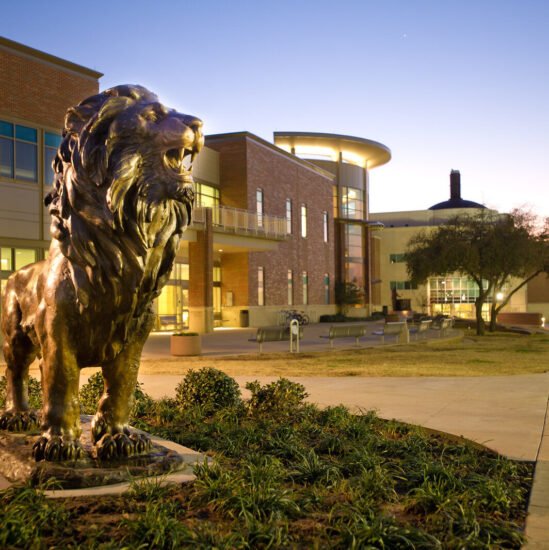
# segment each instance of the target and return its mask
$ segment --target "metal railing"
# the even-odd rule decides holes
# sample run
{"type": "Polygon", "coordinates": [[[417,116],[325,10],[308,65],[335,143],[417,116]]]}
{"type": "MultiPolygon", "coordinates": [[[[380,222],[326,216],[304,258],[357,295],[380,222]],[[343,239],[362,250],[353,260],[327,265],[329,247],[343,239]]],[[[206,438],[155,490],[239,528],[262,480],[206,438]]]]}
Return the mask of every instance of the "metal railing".
{"type": "Polygon", "coordinates": [[[208,208],[212,211],[212,219],[214,230],[218,230],[246,235],[250,235],[279,240],[283,240],[287,238],[286,223],[286,219],[281,217],[265,215],[234,208],[222,206],[216,207],[195,207],[193,211],[193,225],[199,225],[205,222],[205,209],[208,208]]]}

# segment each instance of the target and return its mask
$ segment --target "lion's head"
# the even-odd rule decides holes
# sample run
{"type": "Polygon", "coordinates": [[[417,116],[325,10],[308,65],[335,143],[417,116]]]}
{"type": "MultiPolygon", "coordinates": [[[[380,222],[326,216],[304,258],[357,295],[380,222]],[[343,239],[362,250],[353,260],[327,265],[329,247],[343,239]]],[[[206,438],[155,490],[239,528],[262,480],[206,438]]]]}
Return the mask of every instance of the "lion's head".
{"type": "MultiPolygon", "coordinates": [[[[140,86],[121,85],[90,97],[67,111],[62,143],[52,165],[55,172],[54,188],[45,199],[53,220],[51,226],[52,237],[58,241],[61,252],[70,260],[71,272],[80,302],[87,302],[87,286],[92,285],[104,289],[126,269],[145,270],[151,255],[168,254],[173,262],[181,234],[190,221],[194,195],[191,164],[204,142],[200,120],[164,107],[153,93],[140,86]]],[[[168,257],[160,266],[154,280],[166,274],[161,272],[172,267],[168,257]]]]}

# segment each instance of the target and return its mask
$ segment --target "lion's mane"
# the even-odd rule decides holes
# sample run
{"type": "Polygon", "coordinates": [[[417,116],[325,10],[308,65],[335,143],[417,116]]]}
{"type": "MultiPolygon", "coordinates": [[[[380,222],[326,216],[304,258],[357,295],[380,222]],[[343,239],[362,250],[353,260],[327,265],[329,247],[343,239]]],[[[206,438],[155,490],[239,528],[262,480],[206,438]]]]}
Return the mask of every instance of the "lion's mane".
{"type": "Polygon", "coordinates": [[[193,193],[190,186],[186,185],[184,200],[166,200],[166,189],[177,184],[163,164],[162,152],[155,145],[155,117],[168,117],[171,113],[158,103],[157,97],[142,86],[117,86],[88,98],[67,112],[62,142],[52,165],[55,173],[54,188],[44,200],[52,217],[51,236],[58,241],[61,252],[68,259],[70,274],[81,310],[94,307],[95,297],[117,302],[124,293],[133,292],[132,310],[138,309],[138,302],[148,303],[157,295],[169,276],[181,234],[190,221],[193,193]]]}

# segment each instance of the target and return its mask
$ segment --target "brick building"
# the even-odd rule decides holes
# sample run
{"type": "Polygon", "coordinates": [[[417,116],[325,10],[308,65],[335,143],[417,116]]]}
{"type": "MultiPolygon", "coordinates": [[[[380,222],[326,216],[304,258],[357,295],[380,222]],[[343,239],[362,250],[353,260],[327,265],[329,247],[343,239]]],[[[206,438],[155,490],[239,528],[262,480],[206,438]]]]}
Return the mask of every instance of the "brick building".
{"type": "MultiPolygon", "coordinates": [[[[322,314],[335,312],[334,283],[339,280],[353,281],[367,289],[365,304],[356,311],[364,314],[380,304],[376,284],[378,260],[372,258],[376,240],[371,237],[372,229],[380,226],[368,219],[368,170],[390,160],[390,151],[382,145],[360,138],[327,134],[276,133],[275,145],[247,132],[207,136],[206,145],[194,165],[197,197],[193,224],[184,235],[171,278],[156,303],[159,331],[186,327],[199,332],[210,332],[214,326],[267,325],[279,323],[281,309],[303,309],[314,321],[322,314]],[[302,149],[304,145],[314,150],[312,156],[302,149]]],[[[0,37],[0,279],[2,285],[12,271],[45,257],[49,244],[49,216],[42,202],[53,179],[50,164],[58,146],[66,108],[99,91],[100,73],[0,37]]]]}
{"type": "Polygon", "coordinates": [[[59,144],[66,109],[88,96],[98,92],[98,80],[103,74],[1,37],[0,38],[0,283],[1,287],[12,271],[42,258],[49,247],[49,215],[43,205],[43,199],[54,178],[50,165],[59,144]]]}

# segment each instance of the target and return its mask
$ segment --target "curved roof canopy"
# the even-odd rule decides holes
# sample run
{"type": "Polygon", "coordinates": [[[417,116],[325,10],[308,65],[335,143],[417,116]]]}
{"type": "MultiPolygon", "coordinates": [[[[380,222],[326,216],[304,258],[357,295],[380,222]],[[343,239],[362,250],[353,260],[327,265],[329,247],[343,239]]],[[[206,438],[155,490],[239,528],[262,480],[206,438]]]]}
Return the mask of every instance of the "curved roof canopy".
{"type": "Polygon", "coordinates": [[[382,144],[365,138],[343,135],[324,133],[300,132],[274,132],[274,141],[275,145],[288,151],[294,150],[296,155],[305,156],[327,156],[336,162],[341,156],[344,161],[364,167],[371,168],[385,164],[391,159],[391,152],[389,148],[382,144]]]}

